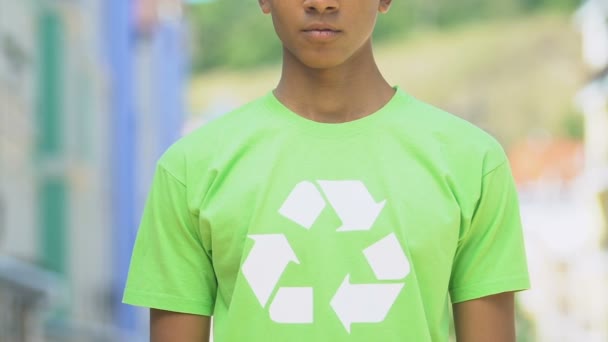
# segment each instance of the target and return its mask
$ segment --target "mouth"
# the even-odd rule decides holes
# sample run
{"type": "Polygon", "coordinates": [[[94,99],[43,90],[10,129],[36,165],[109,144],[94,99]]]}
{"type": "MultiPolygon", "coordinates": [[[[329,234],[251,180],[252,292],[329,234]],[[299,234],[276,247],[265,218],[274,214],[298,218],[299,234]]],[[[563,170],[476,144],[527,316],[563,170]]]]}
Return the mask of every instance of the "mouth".
{"type": "Polygon", "coordinates": [[[314,23],[312,24],[307,26],[303,31],[307,32],[308,31],[323,31],[336,32],[340,32],[340,30],[336,28],[331,25],[324,23],[314,23]]]}
{"type": "Polygon", "coordinates": [[[313,24],[302,30],[303,33],[308,37],[314,40],[320,40],[324,41],[333,39],[343,32],[342,31],[331,26],[324,24],[313,24]]]}

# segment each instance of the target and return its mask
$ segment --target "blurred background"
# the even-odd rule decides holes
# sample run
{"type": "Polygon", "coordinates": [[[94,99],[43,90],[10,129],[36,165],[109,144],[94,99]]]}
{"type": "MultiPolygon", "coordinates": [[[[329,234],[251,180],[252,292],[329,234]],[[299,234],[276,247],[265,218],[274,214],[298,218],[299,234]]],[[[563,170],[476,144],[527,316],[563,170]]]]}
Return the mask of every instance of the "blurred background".
{"type": "MultiPolygon", "coordinates": [[[[147,312],[120,303],[135,234],[157,158],[174,140],[224,113],[271,90],[279,79],[280,47],[269,18],[262,15],[256,1],[228,0],[182,2],[178,0],[0,0],[0,342],[45,341],[147,341],[147,312]]],[[[518,341],[608,341],[608,0],[396,0],[390,13],[381,17],[374,37],[378,62],[387,79],[411,94],[477,124],[497,137],[507,150],[519,189],[533,289],[518,295],[518,341]]]]}

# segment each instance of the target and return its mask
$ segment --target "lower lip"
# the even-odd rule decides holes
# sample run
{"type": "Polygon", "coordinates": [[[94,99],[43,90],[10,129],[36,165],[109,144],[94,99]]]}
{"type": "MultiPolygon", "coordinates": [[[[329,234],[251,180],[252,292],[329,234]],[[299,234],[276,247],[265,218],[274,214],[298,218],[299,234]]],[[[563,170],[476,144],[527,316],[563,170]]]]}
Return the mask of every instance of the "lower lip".
{"type": "Polygon", "coordinates": [[[342,32],[338,31],[316,30],[312,30],[308,31],[303,31],[306,36],[311,39],[317,41],[329,41],[334,39],[342,32]]]}

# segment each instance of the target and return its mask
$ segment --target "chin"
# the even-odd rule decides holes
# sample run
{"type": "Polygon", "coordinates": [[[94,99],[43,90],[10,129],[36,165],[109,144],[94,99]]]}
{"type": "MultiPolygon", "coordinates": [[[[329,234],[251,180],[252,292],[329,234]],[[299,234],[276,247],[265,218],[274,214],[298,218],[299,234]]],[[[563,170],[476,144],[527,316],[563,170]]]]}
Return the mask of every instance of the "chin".
{"type": "Polygon", "coordinates": [[[314,49],[308,48],[310,49],[284,49],[284,62],[289,61],[289,64],[298,64],[306,68],[319,70],[335,68],[343,66],[352,60],[353,54],[343,49],[338,49],[324,48],[314,49]]]}
{"type": "Polygon", "coordinates": [[[314,56],[302,56],[302,58],[298,58],[301,64],[302,64],[309,68],[314,69],[328,69],[338,67],[344,65],[347,59],[334,57],[335,56],[322,56],[316,55],[314,56]]]}

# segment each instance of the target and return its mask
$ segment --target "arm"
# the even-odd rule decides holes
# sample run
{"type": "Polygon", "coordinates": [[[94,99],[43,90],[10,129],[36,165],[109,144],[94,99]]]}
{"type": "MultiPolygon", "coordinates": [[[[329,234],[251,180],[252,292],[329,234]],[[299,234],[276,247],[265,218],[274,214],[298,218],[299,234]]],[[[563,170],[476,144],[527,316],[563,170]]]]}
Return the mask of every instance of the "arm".
{"type": "Polygon", "coordinates": [[[179,154],[176,158],[173,152],[167,152],[159,163],[148,198],[135,244],[123,300],[128,304],[150,308],[155,308],[150,310],[150,342],[209,342],[210,317],[213,313],[217,290],[217,282],[211,256],[211,250],[205,247],[205,240],[200,235],[203,228],[199,226],[197,217],[189,210],[186,186],[178,167],[169,173],[166,164],[175,166],[176,162],[166,162],[166,158],[182,160],[179,154]]]}
{"type": "Polygon", "coordinates": [[[150,342],[209,342],[210,330],[210,324],[211,318],[208,316],[203,316],[179,313],[154,309],[150,309],[150,342]]]}
{"type": "MultiPolygon", "coordinates": [[[[488,167],[491,171],[484,171],[480,196],[470,221],[464,221],[462,232],[455,256],[450,283],[450,294],[454,310],[456,333],[459,342],[515,342],[514,292],[526,289],[530,286],[516,189],[508,163],[502,155],[503,162],[497,166],[488,167]]],[[[496,160],[491,164],[496,166],[496,160]]]]}
{"type": "Polygon", "coordinates": [[[512,291],[498,294],[458,303],[453,305],[457,341],[462,342],[484,342],[488,341],[497,342],[515,342],[514,295],[512,291]]]}

